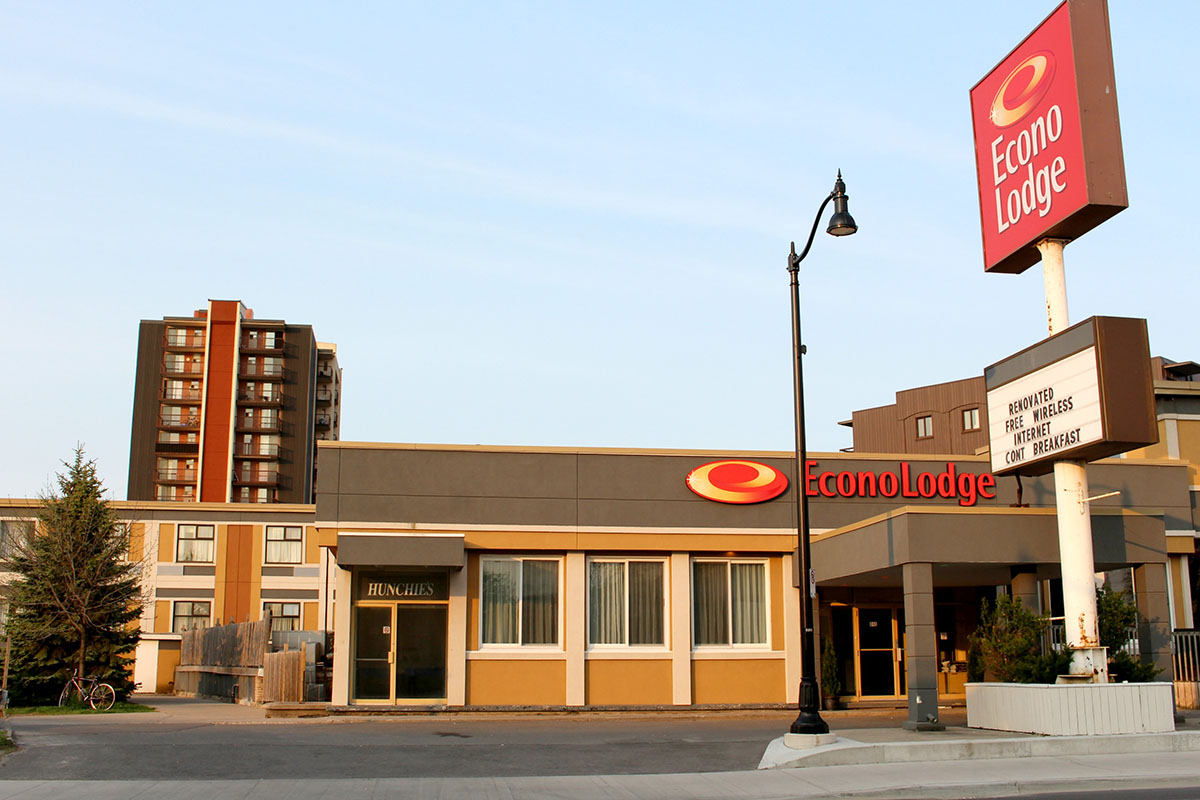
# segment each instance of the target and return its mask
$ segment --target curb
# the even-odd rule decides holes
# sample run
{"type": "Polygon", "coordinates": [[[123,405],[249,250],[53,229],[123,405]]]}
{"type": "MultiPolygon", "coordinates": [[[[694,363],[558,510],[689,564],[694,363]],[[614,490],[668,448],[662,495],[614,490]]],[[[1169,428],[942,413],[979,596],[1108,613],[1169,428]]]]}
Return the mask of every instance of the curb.
{"type": "Polygon", "coordinates": [[[1200,751],[1200,732],[1188,732],[1091,736],[1032,737],[1016,739],[959,740],[932,742],[891,742],[867,744],[847,739],[806,751],[795,750],[784,745],[782,736],[769,743],[757,769],[766,769],[980,759],[1045,757],[1114,754],[1200,751]]]}

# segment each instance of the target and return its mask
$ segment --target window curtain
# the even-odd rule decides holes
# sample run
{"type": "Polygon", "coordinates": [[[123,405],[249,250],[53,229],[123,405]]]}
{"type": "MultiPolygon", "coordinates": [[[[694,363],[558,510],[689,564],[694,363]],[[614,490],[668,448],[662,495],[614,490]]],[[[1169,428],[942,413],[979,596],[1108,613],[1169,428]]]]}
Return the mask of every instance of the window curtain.
{"type": "Polygon", "coordinates": [[[592,562],[589,567],[589,641],[593,644],[625,644],[624,602],[625,598],[625,564],[620,562],[592,562]]]}
{"type": "Polygon", "coordinates": [[[488,561],[482,561],[482,633],[482,642],[486,644],[518,644],[518,589],[521,573],[521,561],[488,561]]]}
{"type": "Polygon", "coordinates": [[[719,563],[695,562],[693,566],[693,617],[694,639],[696,645],[716,645],[729,644],[728,610],[727,605],[728,563],[719,563]]]}
{"type": "Polygon", "coordinates": [[[629,645],[659,645],[664,643],[663,608],[663,564],[659,562],[630,562],[628,566],[629,574],[629,645]]]}
{"type": "Polygon", "coordinates": [[[521,562],[522,576],[521,628],[523,644],[557,644],[558,561],[525,560],[521,562]]]}
{"type": "Polygon", "coordinates": [[[765,569],[763,564],[736,564],[731,564],[732,631],[734,644],[766,644],[765,569]]]}

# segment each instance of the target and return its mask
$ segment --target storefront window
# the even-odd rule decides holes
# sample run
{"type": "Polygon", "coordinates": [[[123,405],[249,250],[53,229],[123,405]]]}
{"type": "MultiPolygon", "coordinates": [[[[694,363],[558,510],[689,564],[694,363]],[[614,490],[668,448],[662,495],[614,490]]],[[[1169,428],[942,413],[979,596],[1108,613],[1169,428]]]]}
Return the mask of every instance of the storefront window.
{"type": "Polygon", "coordinates": [[[660,645],[664,643],[664,614],[663,561],[622,561],[596,560],[589,563],[588,584],[589,620],[589,645],[660,645]]]}
{"type": "Polygon", "coordinates": [[[559,560],[521,558],[481,559],[481,639],[483,644],[536,645],[553,645],[558,643],[559,560]]]}
{"type": "Polygon", "coordinates": [[[693,620],[694,640],[695,646],[730,645],[767,645],[766,563],[762,562],[714,561],[693,561],[693,620]]]}

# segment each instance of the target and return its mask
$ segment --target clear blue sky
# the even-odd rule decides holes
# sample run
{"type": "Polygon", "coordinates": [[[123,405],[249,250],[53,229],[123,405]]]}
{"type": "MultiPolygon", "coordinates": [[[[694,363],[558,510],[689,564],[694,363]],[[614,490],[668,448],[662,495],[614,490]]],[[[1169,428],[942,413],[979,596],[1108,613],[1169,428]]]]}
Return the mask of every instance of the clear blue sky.
{"type": "MultiPolygon", "coordinates": [[[[818,239],[802,269],[810,450],[849,446],[849,430],[835,425],[854,410],[892,402],[895,390],[969,376],[1045,335],[1041,274],[983,274],[967,91],[1057,4],[1012,0],[966,3],[377,3],[2,3],[0,9],[0,344],[3,368],[0,496],[34,496],[81,441],[117,499],[125,494],[138,321],[202,308],[208,298],[241,299],[260,316],[312,324],[321,340],[337,342],[345,376],[342,435],[347,440],[787,450],[792,446],[787,241],[804,238],[838,168],[844,172],[859,235],[818,239]]],[[[1153,352],[1178,360],[1198,359],[1196,250],[1190,233],[1197,168],[1195,44],[1200,4],[1111,2],[1111,23],[1131,207],[1066,250],[1071,320],[1099,314],[1147,317],[1153,352]]]]}

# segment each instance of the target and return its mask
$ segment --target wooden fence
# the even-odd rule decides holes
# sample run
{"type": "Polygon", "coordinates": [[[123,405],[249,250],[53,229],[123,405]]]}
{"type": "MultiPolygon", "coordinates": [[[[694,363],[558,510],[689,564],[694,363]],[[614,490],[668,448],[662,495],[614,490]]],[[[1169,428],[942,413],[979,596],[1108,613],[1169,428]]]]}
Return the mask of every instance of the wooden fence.
{"type": "Polygon", "coordinates": [[[264,656],[269,649],[270,635],[270,619],[255,622],[238,623],[188,631],[182,633],[180,666],[255,667],[263,667],[264,656]]]}
{"type": "Polygon", "coordinates": [[[263,670],[262,702],[301,702],[305,700],[304,692],[305,654],[302,650],[266,653],[264,657],[263,670]]]}
{"type": "Polygon", "coordinates": [[[1174,680],[1178,682],[1200,682],[1200,630],[1175,630],[1173,634],[1174,668],[1174,680]]]}

